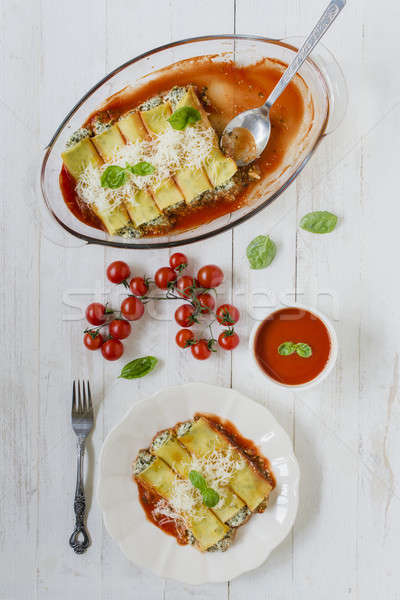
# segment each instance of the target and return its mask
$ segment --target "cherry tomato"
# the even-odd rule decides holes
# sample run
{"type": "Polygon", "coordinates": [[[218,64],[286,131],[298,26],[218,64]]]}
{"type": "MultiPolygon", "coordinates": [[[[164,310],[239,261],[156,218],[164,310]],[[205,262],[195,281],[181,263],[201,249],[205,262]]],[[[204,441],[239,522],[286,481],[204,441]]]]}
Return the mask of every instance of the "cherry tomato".
{"type": "Polygon", "coordinates": [[[170,258],[169,261],[171,268],[179,272],[183,271],[187,266],[188,264],[188,260],[185,254],[177,252],[178,253],[174,253],[170,258]]]}
{"type": "Polygon", "coordinates": [[[141,300],[133,296],[129,296],[125,298],[121,304],[121,312],[123,316],[130,321],[134,321],[140,319],[144,312],[144,305],[141,300]]]}
{"type": "Polygon", "coordinates": [[[103,357],[108,360],[113,361],[118,359],[122,356],[124,348],[122,343],[120,340],[111,338],[103,343],[101,350],[103,357]]]}
{"type": "Polygon", "coordinates": [[[211,352],[208,346],[207,340],[201,339],[203,340],[200,340],[195,344],[191,346],[191,350],[193,357],[199,360],[203,360],[208,359],[211,354],[211,352]]]}
{"type": "Polygon", "coordinates": [[[96,302],[89,304],[86,310],[86,318],[90,324],[98,326],[104,324],[106,320],[106,308],[103,304],[96,302]]]}
{"type": "Polygon", "coordinates": [[[131,325],[127,320],[123,319],[115,319],[109,323],[109,332],[112,337],[121,340],[126,338],[130,335],[131,331],[131,325]]]}
{"type": "Polygon", "coordinates": [[[156,271],[154,279],[157,286],[161,289],[167,289],[169,284],[177,279],[177,273],[170,267],[161,267],[156,271]]]}
{"type": "Polygon", "coordinates": [[[145,279],[141,277],[136,277],[131,280],[130,285],[130,289],[133,295],[141,297],[146,295],[148,291],[149,287],[145,279]]]}
{"type": "Polygon", "coordinates": [[[213,311],[215,307],[215,301],[212,295],[208,293],[201,293],[197,298],[200,303],[201,307],[201,312],[204,313],[208,313],[213,311]]]}
{"type": "Polygon", "coordinates": [[[233,330],[229,329],[225,330],[219,335],[218,340],[219,345],[225,350],[231,351],[238,346],[239,342],[239,336],[233,330]]]}
{"type": "Polygon", "coordinates": [[[96,350],[100,348],[102,346],[103,342],[103,338],[101,334],[97,332],[93,331],[94,332],[89,332],[85,333],[83,340],[85,346],[90,350],[96,350]]]}
{"type": "Polygon", "coordinates": [[[192,288],[195,284],[193,277],[187,275],[183,275],[177,279],[176,288],[179,295],[183,297],[190,298],[192,294],[192,292],[190,288],[192,288]]]}
{"type": "Polygon", "coordinates": [[[188,327],[192,326],[195,321],[193,315],[195,308],[189,304],[184,304],[179,307],[175,312],[175,319],[178,324],[182,327],[188,327]]]}
{"type": "Polygon", "coordinates": [[[222,282],[224,278],[223,272],[218,266],[214,265],[208,265],[201,268],[198,273],[197,278],[199,283],[201,287],[208,288],[213,288],[219,286],[222,282]]]}
{"type": "Polygon", "coordinates": [[[229,326],[235,324],[240,319],[240,314],[238,310],[235,306],[228,304],[223,304],[217,308],[216,317],[219,323],[223,325],[229,326]]]}
{"type": "Polygon", "coordinates": [[[188,342],[194,339],[194,334],[191,330],[187,329],[182,329],[177,332],[176,337],[176,342],[179,347],[184,348],[188,347],[188,342]]]}
{"type": "Polygon", "coordinates": [[[119,284],[129,278],[130,274],[130,269],[126,262],[120,261],[113,261],[108,267],[106,273],[108,278],[112,283],[119,284]]]}

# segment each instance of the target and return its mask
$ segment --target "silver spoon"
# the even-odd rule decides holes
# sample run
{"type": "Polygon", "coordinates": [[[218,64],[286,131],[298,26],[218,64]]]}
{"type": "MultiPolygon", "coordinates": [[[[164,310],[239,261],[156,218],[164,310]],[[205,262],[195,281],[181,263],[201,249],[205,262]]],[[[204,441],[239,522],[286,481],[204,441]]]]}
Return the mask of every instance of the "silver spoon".
{"type": "Polygon", "coordinates": [[[225,128],[221,138],[220,144],[223,151],[233,157],[239,166],[244,166],[255,160],[265,148],[269,140],[271,128],[269,113],[272,106],[282,93],[319,41],[327,31],[346,4],[346,0],[332,0],[327,7],[316,25],[299,50],[291,63],[287,68],[263,105],[257,108],[242,112],[232,119],[225,128]],[[239,146],[242,146],[242,154],[239,146]],[[235,156],[235,148],[237,151],[235,156]]]}

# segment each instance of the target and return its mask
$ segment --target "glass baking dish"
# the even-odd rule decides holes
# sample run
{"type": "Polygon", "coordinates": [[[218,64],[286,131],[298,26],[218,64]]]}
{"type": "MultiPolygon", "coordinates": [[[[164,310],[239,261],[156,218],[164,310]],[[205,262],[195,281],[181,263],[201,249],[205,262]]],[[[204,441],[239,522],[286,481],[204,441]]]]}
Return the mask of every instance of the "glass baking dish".
{"type": "Polygon", "coordinates": [[[347,103],[347,93],[345,81],[341,70],[333,56],[324,46],[320,45],[302,67],[299,73],[306,84],[313,112],[312,124],[290,161],[266,188],[251,195],[246,205],[235,211],[190,230],[151,238],[127,239],[117,236],[113,236],[84,224],[77,219],[66,206],[59,187],[59,175],[61,167],[60,155],[70,134],[80,127],[90,113],[100,106],[108,97],[125,87],[139,82],[144,77],[151,78],[158,70],[181,60],[207,55],[218,55],[218,60],[234,60],[241,64],[251,64],[265,57],[276,59],[284,63],[290,63],[302,40],[298,38],[279,40],[247,35],[217,35],[192,38],[168,44],[147,52],[125,63],[107,75],[85,94],[62,121],[45,150],[40,173],[40,188],[46,210],[44,215],[40,208],[35,207],[36,214],[41,213],[40,219],[44,235],[65,246],[87,244],[98,244],[123,248],[166,248],[206,239],[240,224],[266,207],[282,193],[301,171],[315,150],[321,139],[335,129],[343,118],[347,103]]]}

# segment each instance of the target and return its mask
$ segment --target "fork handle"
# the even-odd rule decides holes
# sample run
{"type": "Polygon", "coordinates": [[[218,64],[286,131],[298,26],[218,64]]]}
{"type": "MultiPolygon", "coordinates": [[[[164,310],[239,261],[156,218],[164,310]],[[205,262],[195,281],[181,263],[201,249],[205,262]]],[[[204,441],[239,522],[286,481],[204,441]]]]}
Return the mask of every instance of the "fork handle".
{"type": "Polygon", "coordinates": [[[77,477],[74,505],[75,521],[75,528],[69,540],[69,544],[78,555],[84,553],[90,544],[89,536],[84,522],[86,510],[86,503],[84,490],[82,472],[83,474],[84,440],[80,439],[78,442],[77,477]],[[79,536],[82,536],[82,541],[78,540],[79,536]]]}

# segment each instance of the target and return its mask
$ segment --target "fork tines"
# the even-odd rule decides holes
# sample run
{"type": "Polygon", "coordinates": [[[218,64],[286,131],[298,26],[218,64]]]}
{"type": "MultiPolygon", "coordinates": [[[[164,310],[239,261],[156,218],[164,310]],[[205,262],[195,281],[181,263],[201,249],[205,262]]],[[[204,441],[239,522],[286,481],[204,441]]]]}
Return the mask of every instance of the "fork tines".
{"type": "Polygon", "coordinates": [[[88,415],[86,416],[92,416],[93,410],[89,381],[82,381],[82,386],[79,379],[76,383],[74,379],[73,383],[72,406],[72,415],[75,416],[81,415],[80,416],[88,415]]]}

